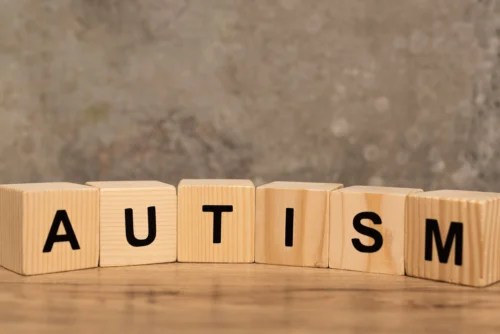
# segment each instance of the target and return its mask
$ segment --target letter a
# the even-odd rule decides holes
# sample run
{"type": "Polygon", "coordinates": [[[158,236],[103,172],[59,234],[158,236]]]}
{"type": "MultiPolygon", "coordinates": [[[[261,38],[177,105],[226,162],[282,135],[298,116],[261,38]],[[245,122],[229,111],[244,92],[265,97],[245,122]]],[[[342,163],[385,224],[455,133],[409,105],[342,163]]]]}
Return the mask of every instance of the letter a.
{"type": "Polygon", "coordinates": [[[71,247],[74,251],[80,249],[80,247],[68,216],[66,210],[58,210],[56,213],[53,221],[45,244],[43,249],[43,253],[48,253],[52,250],[54,243],[59,242],[70,242],[71,247]],[[57,233],[61,222],[67,234],[59,235],[57,233]]]}

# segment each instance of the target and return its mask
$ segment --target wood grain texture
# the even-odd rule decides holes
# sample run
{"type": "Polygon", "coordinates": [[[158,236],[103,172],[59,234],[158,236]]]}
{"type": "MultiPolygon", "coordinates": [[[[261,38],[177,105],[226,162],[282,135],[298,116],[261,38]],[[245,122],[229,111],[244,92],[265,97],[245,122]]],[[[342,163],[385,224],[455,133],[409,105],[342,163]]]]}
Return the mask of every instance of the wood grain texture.
{"type": "Polygon", "coordinates": [[[255,261],[259,263],[316,267],[328,267],[329,223],[329,197],[332,190],[341,188],[343,184],[325,183],[279,182],[273,182],[257,188],[256,199],[256,232],[255,261]],[[293,238],[291,246],[285,246],[286,222],[286,209],[293,209],[293,238]]]}
{"type": "Polygon", "coordinates": [[[100,190],[100,267],[160,263],[176,261],[177,249],[177,237],[176,233],[177,219],[177,199],[175,187],[158,181],[108,181],[104,182],[88,182],[87,184],[100,190]],[[154,207],[156,220],[156,237],[149,245],[134,247],[127,241],[125,225],[125,209],[133,209],[133,224],[134,236],[138,239],[144,239],[149,235],[148,220],[148,207],[154,207]]]}
{"type": "Polygon", "coordinates": [[[332,268],[398,275],[404,275],[405,223],[405,207],[408,194],[423,191],[419,189],[402,188],[357,186],[352,186],[332,193],[330,200],[331,204],[330,211],[330,249],[329,266],[332,268]],[[360,233],[354,227],[353,222],[356,215],[364,212],[372,212],[379,216],[382,224],[375,224],[367,219],[360,220],[362,224],[379,232],[383,239],[382,247],[374,252],[362,252],[356,249],[353,244],[353,239],[358,239],[362,245],[370,246],[374,245],[374,238],[360,233]]]}
{"type": "Polygon", "coordinates": [[[2,265],[13,270],[22,271],[22,248],[23,232],[22,223],[23,208],[22,204],[23,198],[23,193],[13,188],[0,186],[0,243],[2,260],[1,261],[2,265]]]}
{"type": "Polygon", "coordinates": [[[182,180],[178,187],[178,262],[254,262],[255,204],[255,187],[251,181],[247,180],[182,180]],[[214,214],[210,212],[202,212],[203,205],[228,205],[233,206],[233,212],[222,213],[221,234],[221,243],[213,243],[214,219],[214,214]]]}
{"type": "Polygon", "coordinates": [[[127,267],[99,268],[80,271],[25,277],[0,269],[0,333],[26,333],[49,334],[89,333],[126,334],[138,333],[159,334],[171,333],[242,334],[269,333],[279,334],[320,333],[422,334],[435,333],[449,334],[464,333],[498,333],[500,306],[500,284],[483,289],[478,289],[402,276],[383,275],[327,269],[275,266],[255,264],[196,264],[173,263],[169,264],[127,267]]]}
{"type": "MultiPolygon", "coordinates": [[[[98,263],[99,249],[99,193],[97,189],[91,187],[69,183],[39,183],[37,184],[24,184],[2,185],[0,189],[0,217],[2,233],[2,262],[6,268],[24,275],[29,275],[96,267],[98,263]],[[44,253],[43,249],[56,214],[57,210],[66,210],[80,248],[73,250],[69,242],[55,242],[50,252],[44,253]]],[[[66,234],[64,226],[60,225],[57,235],[66,234]]]]}
{"type": "Polygon", "coordinates": [[[410,195],[408,201],[408,208],[405,263],[407,275],[478,287],[489,285],[500,280],[500,194],[466,191],[443,190],[427,192],[410,195]],[[437,255],[436,241],[432,239],[432,261],[425,261],[426,219],[433,219],[437,220],[443,244],[447,237],[452,222],[463,223],[463,256],[461,265],[455,265],[455,253],[457,242],[455,237],[449,257],[446,263],[441,263],[437,255]]]}

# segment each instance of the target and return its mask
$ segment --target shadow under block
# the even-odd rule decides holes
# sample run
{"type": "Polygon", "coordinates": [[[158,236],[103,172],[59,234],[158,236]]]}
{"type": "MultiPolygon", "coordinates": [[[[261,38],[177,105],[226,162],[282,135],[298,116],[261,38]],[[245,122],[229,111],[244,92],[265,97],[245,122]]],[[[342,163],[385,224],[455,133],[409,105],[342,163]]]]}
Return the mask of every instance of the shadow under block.
{"type": "Polygon", "coordinates": [[[256,234],[255,261],[258,263],[315,267],[328,267],[329,213],[329,197],[332,190],[341,188],[343,184],[323,183],[281,182],[273,182],[257,188],[256,201],[256,234]]]}
{"type": "Polygon", "coordinates": [[[330,199],[330,245],[329,268],[398,275],[405,275],[404,259],[405,239],[405,216],[407,195],[423,191],[419,189],[382,187],[359,186],[352,186],[332,193],[330,199]]]}
{"type": "Polygon", "coordinates": [[[174,186],[157,181],[109,181],[105,182],[87,182],[88,185],[98,188],[100,192],[100,267],[136,265],[171,262],[176,261],[176,247],[177,203],[176,190],[174,186]]]}
{"type": "Polygon", "coordinates": [[[209,262],[232,263],[245,263],[254,262],[255,199],[255,187],[251,181],[247,180],[182,180],[178,187],[178,262],[209,262]]]}
{"type": "Polygon", "coordinates": [[[500,194],[466,191],[441,190],[410,195],[408,201],[405,265],[407,275],[417,277],[479,287],[489,285],[500,280],[500,194]]]}
{"type": "Polygon", "coordinates": [[[66,271],[97,267],[99,254],[99,193],[97,189],[87,186],[69,183],[36,183],[34,184],[13,184],[0,186],[0,212],[2,263],[4,267],[20,274],[27,275],[66,271]]]}

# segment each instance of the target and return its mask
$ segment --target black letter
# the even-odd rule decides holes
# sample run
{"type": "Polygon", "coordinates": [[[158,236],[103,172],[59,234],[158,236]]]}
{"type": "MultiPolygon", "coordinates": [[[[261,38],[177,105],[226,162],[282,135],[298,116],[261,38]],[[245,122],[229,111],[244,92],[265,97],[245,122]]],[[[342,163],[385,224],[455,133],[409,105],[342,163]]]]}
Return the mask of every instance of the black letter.
{"type": "Polygon", "coordinates": [[[125,209],[125,217],[126,237],[129,244],[134,247],[139,247],[146,246],[150,244],[155,240],[156,236],[156,213],[155,208],[156,207],[152,206],[148,208],[148,236],[144,239],[138,239],[135,237],[133,223],[133,209],[129,208],[125,209]]]}
{"type": "Polygon", "coordinates": [[[58,210],[56,213],[52,224],[45,244],[43,249],[43,253],[50,253],[55,242],[70,242],[71,247],[74,251],[80,249],[77,239],[68,216],[66,210],[58,210]],[[58,235],[57,232],[59,228],[61,222],[62,223],[67,234],[62,235],[58,235]]]}
{"type": "Polygon", "coordinates": [[[444,247],[443,244],[438,225],[438,221],[434,219],[426,219],[425,242],[425,261],[432,261],[433,252],[432,247],[433,234],[435,236],[438,256],[440,263],[447,263],[450,255],[453,240],[456,236],[455,253],[455,265],[462,266],[463,233],[463,223],[451,222],[444,247]]]}
{"type": "Polygon", "coordinates": [[[294,218],[294,209],[292,208],[286,208],[286,212],[285,241],[285,246],[288,247],[292,247],[293,245],[293,238],[294,218]]]}
{"type": "Polygon", "coordinates": [[[352,243],[355,249],[360,252],[367,253],[372,253],[376,252],[382,248],[383,242],[383,238],[379,231],[361,224],[362,219],[367,219],[371,220],[374,224],[378,225],[382,224],[381,217],[380,219],[379,215],[373,212],[361,212],[354,217],[353,221],[353,225],[356,231],[362,234],[370,237],[374,239],[374,245],[370,246],[363,245],[358,238],[352,239],[352,243]]]}
{"type": "Polygon", "coordinates": [[[231,205],[203,205],[202,209],[204,213],[205,212],[212,212],[214,213],[214,217],[213,238],[213,243],[217,243],[215,244],[221,243],[221,228],[222,212],[233,212],[233,206],[231,205]]]}

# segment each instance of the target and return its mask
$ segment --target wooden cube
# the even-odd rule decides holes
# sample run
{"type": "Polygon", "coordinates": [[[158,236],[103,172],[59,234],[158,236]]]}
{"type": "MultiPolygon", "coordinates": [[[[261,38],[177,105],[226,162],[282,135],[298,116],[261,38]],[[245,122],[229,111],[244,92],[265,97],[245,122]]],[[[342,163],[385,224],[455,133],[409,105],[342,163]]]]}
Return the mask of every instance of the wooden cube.
{"type": "Polygon", "coordinates": [[[405,263],[407,275],[471,286],[481,287],[500,281],[500,194],[468,191],[440,190],[409,195],[408,208],[405,263]]]}
{"type": "Polygon", "coordinates": [[[106,182],[88,182],[87,184],[100,190],[100,267],[135,265],[171,262],[176,261],[176,249],[177,203],[176,190],[174,186],[157,181],[110,181],[106,182]]]}
{"type": "Polygon", "coordinates": [[[405,208],[408,194],[423,191],[419,189],[361,186],[352,186],[332,193],[330,211],[330,251],[329,264],[330,268],[343,269],[367,272],[400,275],[405,274],[404,261],[405,208]]]}
{"type": "Polygon", "coordinates": [[[256,234],[255,261],[259,263],[298,266],[319,267],[328,267],[329,214],[329,197],[332,190],[341,188],[343,184],[327,183],[280,182],[273,182],[257,188],[256,203],[256,234]]]}
{"type": "Polygon", "coordinates": [[[97,189],[87,186],[69,183],[37,183],[33,184],[13,184],[0,186],[0,213],[2,262],[5,268],[24,275],[30,275],[97,267],[99,254],[99,193],[97,189]]]}
{"type": "Polygon", "coordinates": [[[178,262],[220,262],[225,263],[236,262],[243,263],[254,262],[255,199],[255,187],[251,181],[247,180],[182,180],[178,187],[178,262]]]}

